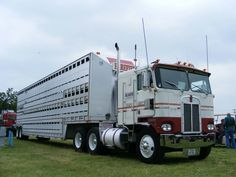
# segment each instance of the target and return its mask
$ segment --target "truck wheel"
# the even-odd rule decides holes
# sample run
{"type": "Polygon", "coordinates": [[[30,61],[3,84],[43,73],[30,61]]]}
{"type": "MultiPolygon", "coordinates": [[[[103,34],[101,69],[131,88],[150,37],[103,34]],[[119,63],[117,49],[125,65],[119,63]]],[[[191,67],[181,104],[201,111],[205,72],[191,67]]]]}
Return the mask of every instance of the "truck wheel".
{"type": "Polygon", "coordinates": [[[86,150],[86,132],[84,128],[79,128],[75,130],[73,141],[73,146],[75,150],[76,151],[81,152],[85,152],[86,150]]]}
{"type": "Polygon", "coordinates": [[[17,131],[18,129],[17,136],[18,134],[17,139],[25,140],[28,140],[29,136],[23,135],[22,132],[22,128],[18,128],[17,131]]]}
{"type": "Polygon", "coordinates": [[[22,139],[22,129],[20,127],[18,130],[18,139],[22,139]]]}
{"type": "Polygon", "coordinates": [[[102,148],[103,146],[100,140],[99,129],[96,127],[94,127],[90,129],[88,133],[87,140],[87,147],[90,154],[101,154],[102,152],[102,148]]]}
{"type": "Polygon", "coordinates": [[[210,154],[211,150],[211,146],[207,146],[209,147],[204,147],[200,148],[200,154],[198,156],[194,156],[190,157],[191,159],[202,160],[204,159],[210,154]]]}
{"type": "Polygon", "coordinates": [[[19,136],[20,130],[21,129],[17,127],[16,130],[16,138],[19,139],[20,139],[19,136]]]}
{"type": "Polygon", "coordinates": [[[136,150],[137,150],[137,154],[139,158],[142,162],[149,163],[160,163],[162,162],[164,157],[164,153],[160,146],[160,140],[158,136],[155,132],[148,128],[144,128],[140,133],[138,138],[136,150]]]}

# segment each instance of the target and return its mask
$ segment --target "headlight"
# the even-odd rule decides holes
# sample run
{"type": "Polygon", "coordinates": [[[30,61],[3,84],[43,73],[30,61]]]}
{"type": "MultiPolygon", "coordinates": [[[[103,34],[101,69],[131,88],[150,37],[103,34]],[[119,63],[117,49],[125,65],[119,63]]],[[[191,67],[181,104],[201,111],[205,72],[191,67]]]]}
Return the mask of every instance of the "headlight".
{"type": "Polygon", "coordinates": [[[214,125],[212,124],[208,124],[207,126],[208,130],[214,130],[214,125]]]}
{"type": "Polygon", "coordinates": [[[162,124],[161,128],[162,128],[163,131],[171,131],[172,129],[172,128],[171,124],[165,123],[167,124],[162,124]]]}

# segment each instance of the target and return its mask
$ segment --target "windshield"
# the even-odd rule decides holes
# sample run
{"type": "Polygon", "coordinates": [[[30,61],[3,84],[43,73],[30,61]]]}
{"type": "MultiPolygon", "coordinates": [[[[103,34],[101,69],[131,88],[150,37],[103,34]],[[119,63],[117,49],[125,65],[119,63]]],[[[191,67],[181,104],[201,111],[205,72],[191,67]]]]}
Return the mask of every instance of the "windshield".
{"type": "Polygon", "coordinates": [[[12,115],[9,115],[8,118],[8,120],[16,120],[16,117],[12,115]]]}
{"type": "Polygon", "coordinates": [[[163,88],[173,89],[184,90],[189,90],[188,81],[187,75],[186,72],[182,71],[172,70],[170,69],[160,68],[156,71],[157,85],[158,87],[163,88]]]}
{"type": "Polygon", "coordinates": [[[190,86],[191,90],[195,92],[199,92],[209,94],[211,94],[211,90],[209,81],[209,77],[204,75],[195,74],[193,73],[189,73],[189,78],[190,86]]]}
{"type": "Polygon", "coordinates": [[[156,71],[157,87],[161,88],[174,89],[176,90],[187,91],[191,89],[191,91],[195,92],[199,92],[207,94],[210,94],[211,92],[209,80],[209,78],[207,75],[203,75],[194,73],[189,73],[185,71],[171,69],[163,68],[158,68],[156,71]]]}

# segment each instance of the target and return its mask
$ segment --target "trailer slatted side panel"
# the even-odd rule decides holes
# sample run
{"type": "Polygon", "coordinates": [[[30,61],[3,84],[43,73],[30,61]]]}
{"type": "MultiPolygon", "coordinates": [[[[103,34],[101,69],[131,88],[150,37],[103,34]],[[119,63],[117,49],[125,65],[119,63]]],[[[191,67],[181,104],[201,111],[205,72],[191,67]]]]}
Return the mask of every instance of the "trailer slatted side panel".
{"type": "Polygon", "coordinates": [[[112,95],[112,89],[111,84],[114,84],[114,79],[112,73],[112,66],[94,54],[90,53],[66,66],[47,76],[22,90],[18,93],[17,114],[17,125],[21,125],[24,135],[33,135],[47,137],[64,137],[67,124],[82,123],[88,121],[95,121],[104,120],[107,113],[112,114],[113,109],[111,105],[112,95]],[[105,103],[100,101],[106,95],[109,102],[105,103]],[[104,85],[108,83],[108,87],[99,88],[100,84],[104,85]],[[95,103],[89,103],[91,99],[96,100],[95,103]],[[89,116],[93,114],[98,116],[89,116]],[[94,75],[92,79],[90,75],[94,75]],[[89,112],[90,108],[92,112],[89,112]]]}

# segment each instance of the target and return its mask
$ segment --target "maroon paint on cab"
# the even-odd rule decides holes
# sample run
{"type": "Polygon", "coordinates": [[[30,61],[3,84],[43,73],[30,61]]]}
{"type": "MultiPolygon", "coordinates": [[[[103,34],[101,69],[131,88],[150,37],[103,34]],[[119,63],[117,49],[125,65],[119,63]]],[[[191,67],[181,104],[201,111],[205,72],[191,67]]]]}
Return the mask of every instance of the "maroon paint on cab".
{"type": "Polygon", "coordinates": [[[138,121],[141,122],[148,122],[153,128],[156,132],[158,134],[173,134],[180,133],[181,131],[181,118],[179,117],[146,117],[144,118],[139,118],[138,121]],[[165,123],[168,123],[172,125],[172,131],[167,132],[162,130],[161,125],[165,123]]]}
{"type": "Polygon", "coordinates": [[[202,118],[202,132],[206,133],[211,132],[215,131],[214,130],[210,131],[208,130],[207,125],[210,124],[214,124],[214,119],[212,118],[202,118]]]}

